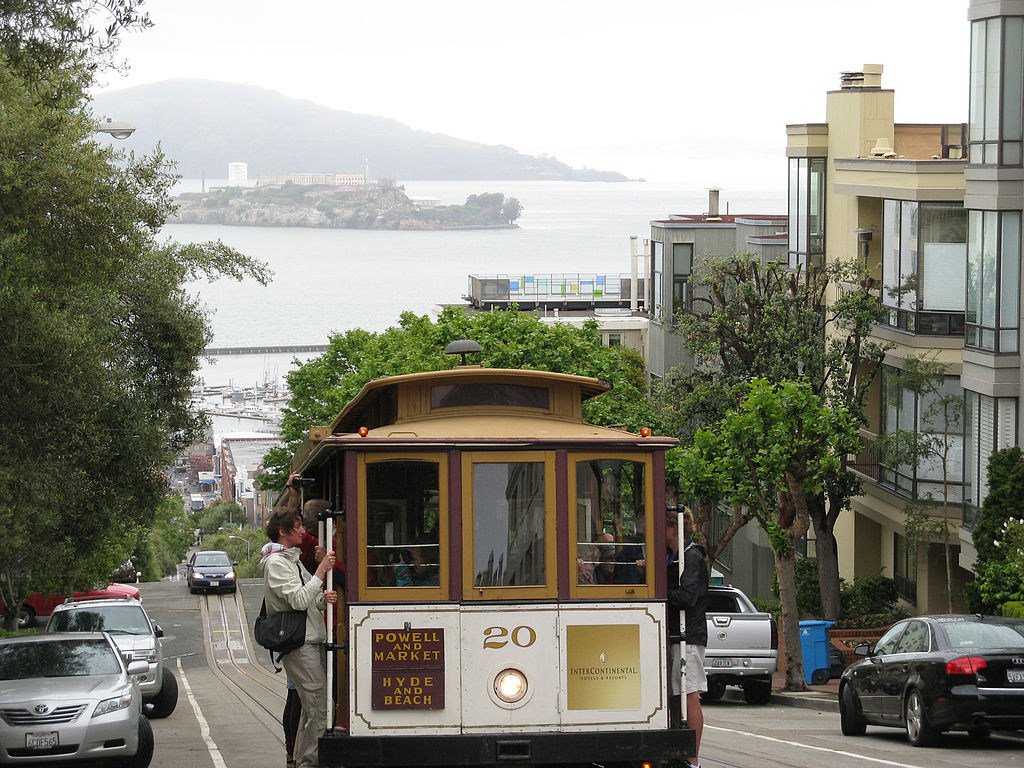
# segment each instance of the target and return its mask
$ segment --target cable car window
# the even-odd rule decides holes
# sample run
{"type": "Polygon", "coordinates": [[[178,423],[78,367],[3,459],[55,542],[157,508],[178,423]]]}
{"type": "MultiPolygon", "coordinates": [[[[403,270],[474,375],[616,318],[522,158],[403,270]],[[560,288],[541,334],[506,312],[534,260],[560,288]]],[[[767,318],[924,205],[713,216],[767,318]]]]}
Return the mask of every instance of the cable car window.
{"type": "Polygon", "coordinates": [[[545,585],[545,464],[541,462],[473,463],[472,487],[474,516],[473,522],[474,587],[513,586],[545,585]]]}
{"type": "Polygon", "coordinates": [[[594,459],[576,462],[577,583],[581,585],[600,584],[645,584],[646,539],[645,522],[646,507],[645,466],[642,462],[619,459],[594,459]]]}
{"type": "Polygon", "coordinates": [[[392,460],[372,463],[366,466],[367,552],[366,569],[366,586],[373,587],[438,586],[440,558],[439,535],[439,466],[437,462],[392,460]]]}
{"type": "Polygon", "coordinates": [[[548,388],[504,383],[461,383],[463,384],[441,385],[431,388],[431,409],[468,406],[509,406],[533,408],[547,410],[550,406],[550,393],[548,388]]]}

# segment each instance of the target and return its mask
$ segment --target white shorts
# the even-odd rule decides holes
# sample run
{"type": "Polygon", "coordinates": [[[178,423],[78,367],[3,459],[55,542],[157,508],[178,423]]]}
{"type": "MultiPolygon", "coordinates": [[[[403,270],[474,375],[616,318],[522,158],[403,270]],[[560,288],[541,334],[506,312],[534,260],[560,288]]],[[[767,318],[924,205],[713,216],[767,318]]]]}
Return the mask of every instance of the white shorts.
{"type": "MultiPolygon", "coordinates": [[[[708,688],[706,672],[704,668],[705,652],[705,647],[685,644],[686,672],[685,686],[687,695],[694,693],[706,692],[708,688]]],[[[680,695],[680,670],[681,662],[679,650],[679,644],[673,643],[670,647],[669,693],[674,696],[680,695]]]]}

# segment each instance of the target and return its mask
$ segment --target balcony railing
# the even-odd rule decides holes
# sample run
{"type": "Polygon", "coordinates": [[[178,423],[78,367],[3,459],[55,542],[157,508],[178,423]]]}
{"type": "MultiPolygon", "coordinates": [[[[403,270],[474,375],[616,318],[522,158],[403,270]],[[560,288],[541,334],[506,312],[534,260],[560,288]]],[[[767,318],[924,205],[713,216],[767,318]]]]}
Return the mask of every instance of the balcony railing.
{"type": "MultiPolygon", "coordinates": [[[[911,465],[902,465],[896,466],[885,460],[877,444],[878,436],[868,433],[861,433],[861,449],[848,465],[849,468],[879,486],[911,500],[929,499],[936,504],[942,504],[942,477],[933,471],[929,473],[911,465]]],[[[951,478],[947,478],[948,503],[952,508],[961,509],[962,489],[963,485],[961,475],[957,474],[951,478]]]]}
{"type": "MultiPolygon", "coordinates": [[[[551,303],[563,301],[590,302],[629,301],[631,294],[631,276],[627,274],[573,273],[548,273],[544,274],[525,274],[470,275],[467,299],[474,303],[551,303]]],[[[637,277],[637,296],[641,304],[644,294],[644,278],[637,277]]]]}

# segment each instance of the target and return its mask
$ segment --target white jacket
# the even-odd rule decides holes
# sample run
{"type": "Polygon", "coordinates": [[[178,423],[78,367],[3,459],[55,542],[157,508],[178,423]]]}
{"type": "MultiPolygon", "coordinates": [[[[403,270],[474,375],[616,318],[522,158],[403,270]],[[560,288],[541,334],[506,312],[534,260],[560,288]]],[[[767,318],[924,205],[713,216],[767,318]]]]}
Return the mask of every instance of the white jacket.
{"type": "Polygon", "coordinates": [[[293,547],[282,552],[271,554],[260,562],[264,572],[264,596],[268,616],[287,610],[305,610],[307,614],[305,642],[310,643],[324,643],[327,638],[323,613],[326,607],[322,581],[317,576],[311,576],[299,561],[301,548],[293,547]],[[299,574],[300,569],[302,574],[301,581],[299,574]]]}

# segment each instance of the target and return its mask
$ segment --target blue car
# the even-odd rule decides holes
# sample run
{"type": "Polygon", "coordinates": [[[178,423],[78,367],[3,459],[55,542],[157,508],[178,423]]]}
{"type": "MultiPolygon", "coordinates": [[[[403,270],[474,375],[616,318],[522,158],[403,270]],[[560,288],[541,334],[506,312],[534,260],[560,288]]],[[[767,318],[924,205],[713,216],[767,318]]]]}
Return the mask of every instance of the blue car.
{"type": "Polygon", "coordinates": [[[232,562],[227,552],[210,550],[197,552],[193,554],[186,567],[187,571],[186,577],[190,593],[196,593],[202,591],[218,591],[234,593],[237,587],[234,568],[238,563],[232,562]]]}

